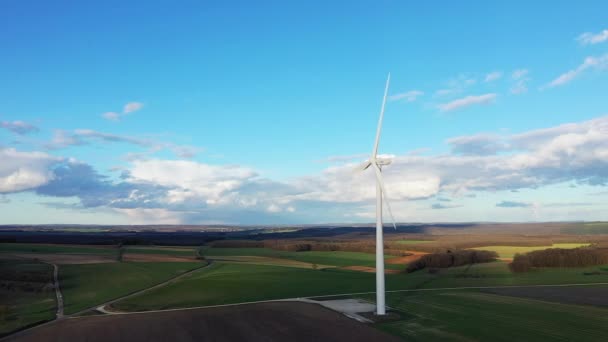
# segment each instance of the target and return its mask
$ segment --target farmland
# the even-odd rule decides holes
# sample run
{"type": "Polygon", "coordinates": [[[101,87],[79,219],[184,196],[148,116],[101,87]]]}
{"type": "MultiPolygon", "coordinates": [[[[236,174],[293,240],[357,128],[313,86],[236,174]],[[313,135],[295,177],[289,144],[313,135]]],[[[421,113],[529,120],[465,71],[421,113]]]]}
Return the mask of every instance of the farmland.
{"type": "Polygon", "coordinates": [[[568,249],[581,247],[589,245],[585,243],[556,243],[549,246],[486,246],[473,248],[473,249],[494,251],[498,253],[500,258],[511,259],[513,258],[515,254],[520,254],[527,253],[533,251],[546,249],[551,248],[559,248],[568,249]]]}
{"type": "MultiPolygon", "coordinates": [[[[374,291],[374,274],[336,269],[313,270],[262,265],[244,265],[220,262],[216,262],[213,266],[192,276],[169,285],[113,304],[114,309],[129,311],[136,311],[201,306],[264,300],[374,291]]],[[[601,269],[596,267],[581,269],[544,269],[539,271],[521,274],[512,274],[504,262],[464,266],[443,270],[437,274],[431,274],[427,272],[415,272],[411,274],[387,274],[387,290],[428,289],[461,287],[518,286],[530,285],[608,282],[608,273],[590,276],[585,274],[601,269]]]]}
{"type": "Polygon", "coordinates": [[[47,285],[51,282],[52,272],[52,266],[34,261],[11,259],[0,259],[0,336],[16,329],[37,323],[53,319],[55,315],[55,298],[53,290],[47,285]]]}
{"type": "MultiPolygon", "coordinates": [[[[160,310],[293,298],[344,295],[374,300],[375,280],[375,257],[372,231],[354,229],[337,234],[316,231],[277,230],[247,235],[236,231],[238,238],[187,245],[152,244],[131,236],[125,243],[102,245],[68,244],[0,243],[0,257],[21,261],[18,267],[7,263],[2,264],[3,274],[9,274],[10,267],[36,268],[46,275],[40,285],[48,287],[46,292],[35,293],[17,292],[3,293],[11,302],[11,319],[2,324],[2,331],[6,332],[54,318],[56,306],[53,292],[48,290],[51,265],[39,261],[58,265],[66,315],[99,315],[103,312],[82,311],[110,302],[104,310],[126,312],[160,310]]],[[[526,320],[535,322],[543,333],[551,332],[556,338],[570,339],[573,333],[559,328],[579,317],[581,321],[574,324],[577,329],[584,329],[584,337],[592,340],[598,336],[594,328],[605,308],[587,306],[591,303],[604,303],[608,287],[586,290],[574,287],[560,292],[524,286],[608,283],[608,265],[564,268],[535,268],[529,272],[513,273],[509,268],[507,259],[514,254],[549,248],[573,248],[589,245],[600,246],[608,244],[608,237],[601,235],[566,235],[562,234],[526,236],[518,235],[479,234],[479,227],[474,227],[474,235],[463,229],[463,234],[410,234],[397,232],[387,235],[386,245],[387,275],[388,304],[399,310],[401,318],[391,322],[378,323],[373,326],[386,332],[411,340],[454,339],[487,340],[486,332],[476,328],[478,324],[502,331],[521,323],[521,330],[501,334],[506,338],[517,339],[528,333],[532,341],[541,335],[530,332],[526,320]],[[471,248],[497,251],[503,260],[430,270],[424,269],[410,273],[403,272],[407,264],[428,253],[471,248]],[[516,316],[516,310],[528,310],[534,314],[516,316]],[[462,318],[451,319],[460,309],[462,318]],[[570,297],[558,304],[554,298],[570,297]],[[483,310],[493,311],[493,315],[482,315],[483,310]],[[551,316],[560,314],[560,320],[551,316]]],[[[97,235],[87,234],[88,241],[97,235]]],[[[81,234],[73,231],[64,234],[81,234]]]]}
{"type": "MultiPolygon", "coordinates": [[[[292,260],[314,264],[335,266],[339,267],[344,266],[375,266],[375,255],[370,253],[350,252],[339,251],[327,252],[321,251],[291,252],[279,251],[266,248],[210,248],[203,251],[203,255],[212,258],[235,256],[262,256],[292,260]]],[[[391,258],[391,255],[385,255],[385,258],[391,258]]]]}
{"type": "Polygon", "coordinates": [[[66,265],[60,268],[60,281],[65,300],[65,313],[71,314],[115,298],[126,295],[132,292],[149,287],[202,265],[201,263],[193,262],[191,263],[125,263],[78,265],[66,265]]]}
{"type": "Polygon", "coordinates": [[[10,243],[0,243],[0,253],[21,253],[44,254],[82,254],[105,255],[114,255],[118,252],[116,248],[91,246],[56,245],[50,244],[32,244],[10,243]]]}
{"type": "Polygon", "coordinates": [[[545,302],[521,298],[501,296],[473,291],[447,291],[443,292],[424,292],[389,294],[387,298],[388,305],[402,312],[402,319],[396,322],[380,323],[376,327],[411,341],[430,341],[434,340],[449,341],[473,340],[482,341],[526,341],[559,340],[603,341],[608,333],[608,308],[601,308],[545,302]]]}

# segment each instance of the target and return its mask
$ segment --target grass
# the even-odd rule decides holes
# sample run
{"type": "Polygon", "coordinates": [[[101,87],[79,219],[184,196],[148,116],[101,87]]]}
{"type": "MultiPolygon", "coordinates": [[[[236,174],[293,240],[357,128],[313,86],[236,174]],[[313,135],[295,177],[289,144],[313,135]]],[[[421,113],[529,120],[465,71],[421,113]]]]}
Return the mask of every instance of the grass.
{"type": "Polygon", "coordinates": [[[124,246],[124,253],[139,254],[155,254],[175,256],[184,256],[191,257],[196,255],[196,248],[172,247],[158,247],[156,246],[152,247],[130,246],[124,246]]]}
{"type": "Polygon", "coordinates": [[[48,254],[58,253],[65,254],[83,254],[106,255],[112,255],[117,253],[117,249],[115,246],[103,247],[90,247],[67,245],[39,244],[6,243],[0,243],[0,253],[25,253],[48,254]]]}
{"type": "Polygon", "coordinates": [[[247,265],[216,262],[211,267],[177,282],[168,285],[116,303],[111,306],[121,310],[132,311],[201,306],[275,299],[366,291],[373,291],[375,282],[375,275],[371,273],[356,272],[333,269],[321,270],[262,265],[247,265]]]}
{"type": "Polygon", "coordinates": [[[63,293],[65,305],[64,309],[66,314],[71,314],[93,306],[157,284],[185,272],[200,266],[201,262],[177,262],[159,262],[157,263],[122,263],[75,265],[61,265],[60,270],[60,284],[63,293]]]}
{"type": "MultiPolygon", "coordinates": [[[[375,274],[336,269],[314,270],[308,269],[265,265],[239,264],[216,262],[213,266],[198,273],[162,288],[119,302],[114,306],[122,310],[148,310],[223,304],[263,300],[374,291],[375,287],[375,274]]],[[[608,275],[586,276],[582,273],[599,268],[551,269],[544,269],[523,274],[512,274],[504,262],[488,263],[442,270],[439,274],[430,274],[424,271],[415,272],[410,274],[390,274],[386,276],[387,290],[492,286],[585,283],[608,282],[608,275]]]]}
{"type": "MultiPolygon", "coordinates": [[[[31,292],[20,290],[9,290],[0,287],[0,336],[25,327],[41,322],[50,320],[55,317],[56,304],[53,290],[31,292]]],[[[8,284],[13,279],[17,279],[24,274],[35,274],[41,277],[47,283],[52,282],[52,266],[45,264],[32,261],[22,260],[0,260],[0,282],[8,284]]],[[[44,286],[43,282],[36,285],[44,286]]]]}
{"type": "MultiPolygon", "coordinates": [[[[265,248],[209,248],[204,250],[203,255],[211,258],[215,257],[238,256],[256,256],[277,258],[281,258],[314,264],[335,266],[339,267],[348,266],[375,266],[375,254],[355,252],[331,251],[330,252],[320,251],[294,252],[281,251],[265,248]]],[[[386,255],[385,258],[390,258],[394,256],[386,255]]]]}
{"type": "Polygon", "coordinates": [[[472,248],[471,249],[481,250],[485,250],[494,251],[498,253],[500,258],[506,258],[510,259],[514,257],[515,254],[521,254],[537,250],[542,250],[550,248],[558,248],[569,249],[581,247],[590,245],[586,243],[558,243],[550,246],[488,246],[472,248]]]}
{"type": "Polygon", "coordinates": [[[492,286],[563,284],[583,284],[608,282],[608,274],[590,275],[585,275],[585,273],[601,270],[604,266],[596,266],[581,268],[547,268],[539,269],[529,272],[515,274],[511,273],[506,262],[493,262],[487,263],[443,269],[437,274],[431,274],[424,270],[419,271],[409,274],[400,274],[387,276],[387,290],[406,289],[432,288],[469,287],[492,286]]]}
{"type": "MultiPolygon", "coordinates": [[[[404,313],[403,320],[376,324],[376,327],[410,341],[543,341],[549,340],[578,341],[604,341],[608,333],[608,309],[592,307],[544,302],[528,299],[495,295],[473,291],[449,291],[447,292],[423,292],[388,294],[387,299],[388,305],[404,313]]],[[[373,300],[373,296],[365,296],[366,299],[373,300]]]]}

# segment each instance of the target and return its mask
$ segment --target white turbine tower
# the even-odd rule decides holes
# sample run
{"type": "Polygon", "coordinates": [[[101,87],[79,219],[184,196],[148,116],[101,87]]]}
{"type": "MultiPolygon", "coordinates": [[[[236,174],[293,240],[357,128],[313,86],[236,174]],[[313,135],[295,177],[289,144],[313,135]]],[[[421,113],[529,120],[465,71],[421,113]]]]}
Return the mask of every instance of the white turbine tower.
{"type": "Polygon", "coordinates": [[[390,72],[386,82],[385,90],[378,123],[374,147],[370,159],[362,165],[362,170],[367,170],[370,166],[374,169],[376,178],[376,297],[377,315],[386,315],[385,294],[384,254],[382,210],[383,198],[385,200],[388,211],[393,223],[394,228],[396,229],[396,225],[388,199],[381,171],[383,166],[389,165],[392,160],[377,157],[378,148],[381,132],[384,113],[390,79],[390,72]]]}

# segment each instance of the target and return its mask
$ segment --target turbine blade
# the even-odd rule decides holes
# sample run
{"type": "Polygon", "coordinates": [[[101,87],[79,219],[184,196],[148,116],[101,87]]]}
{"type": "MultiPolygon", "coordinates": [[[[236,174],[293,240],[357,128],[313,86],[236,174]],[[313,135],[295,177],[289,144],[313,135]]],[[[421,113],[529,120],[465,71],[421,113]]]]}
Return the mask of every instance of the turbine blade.
{"type": "Polygon", "coordinates": [[[382,175],[381,171],[379,167],[376,163],[371,163],[374,168],[376,177],[381,189],[382,193],[382,197],[383,197],[390,216],[395,230],[397,230],[396,226],[396,222],[393,215],[389,200],[387,194],[382,175]]]}
{"type": "Polygon", "coordinates": [[[357,171],[363,171],[368,169],[372,164],[372,162],[371,161],[367,161],[363,163],[362,163],[358,166],[356,168],[357,171]]]}
{"type": "Polygon", "coordinates": [[[387,97],[389,87],[390,79],[390,73],[389,73],[387,78],[383,100],[380,113],[379,120],[377,128],[377,132],[374,147],[372,154],[372,160],[376,157],[378,149],[382,126],[383,119],[387,97]]]}

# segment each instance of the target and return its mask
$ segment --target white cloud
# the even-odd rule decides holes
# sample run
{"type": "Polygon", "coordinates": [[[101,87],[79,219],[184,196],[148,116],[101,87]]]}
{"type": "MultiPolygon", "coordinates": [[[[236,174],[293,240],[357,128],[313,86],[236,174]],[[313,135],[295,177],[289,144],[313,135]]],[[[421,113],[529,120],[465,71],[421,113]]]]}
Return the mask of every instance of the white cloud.
{"type": "Polygon", "coordinates": [[[440,111],[445,112],[451,111],[468,107],[474,105],[483,104],[487,104],[491,103],[495,100],[497,95],[494,93],[485,94],[474,96],[467,96],[447,103],[441,104],[439,106],[440,111]]]}
{"type": "Polygon", "coordinates": [[[128,136],[101,132],[89,129],[76,129],[71,133],[61,130],[55,131],[53,139],[44,146],[49,149],[60,149],[75,146],[84,145],[91,142],[106,143],[124,143],[134,145],[148,149],[146,152],[132,152],[127,154],[127,160],[143,159],[156,152],[163,150],[171,150],[178,158],[191,159],[204,149],[198,147],[186,145],[180,145],[168,142],[163,142],[152,139],[128,136]]]}
{"type": "Polygon", "coordinates": [[[453,95],[461,93],[468,88],[476,84],[478,80],[468,75],[463,73],[454,78],[448,80],[445,84],[446,88],[440,89],[435,92],[435,96],[440,96],[453,95]]]}
{"type": "Polygon", "coordinates": [[[30,133],[35,132],[39,130],[38,127],[35,126],[29,123],[24,122],[24,121],[17,120],[15,121],[1,121],[0,123],[0,127],[8,130],[16,134],[23,135],[30,133]]]}
{"type": "Polygon", "coordinates": [[[122,117],[131,113],[133,113],[142,109],[144,105],[143,103],[139,102],[130,102],[126,104],[125,104],[121,113],[115,112],[107,112],[102,114],[102,118],[112,121],[119,121],[122,117]]]}
{"type": "Polygon", "coordinates": [[[499,71],[496,71],[486,74],[484,81],[485,82],[487,83],[495,81],[500,79],[501,78],[502,78],[503,73],[499,71]]]}
{"type": "Polygon", "coordinates": [[[447,142],[452,148],[452,153],[468,155],[486,155],[495,154],[500,151],[506,150],[508,146],[507,142],[502,141],[499,135],[488,133],[480,133],[480,134],[465,136],[461,136],[448,139],[447,142]]]}
{"type": "Polygon", "coordinates": [[[107,112],[103,114],[102,113],[102,117],[108,120],[113,121],[118,121],[120,118],[120,114],[115,112],[107,112]]]}
{"type": "Polygon", "coordinates": [[[528,84],[531,79],[528,75],[529,75],[529,69],[517,69],[512,73],[511,77],[514,83],[510,89],[511,93],[516,95],[526,93],[528,90],[528,84]]]}
{"type": "Polygon", "coordinates": [[[0,148],[0,186],[0,193],[6,193],[22,191],[36,188],[49,182],[53,177],[50,167],[63,159],[41,152],[20,152],[13,148],[0,148]]]}
{"type": "Polygon", "coordinates": [[[604,42],[608,40],[608,29],[604,29],[606,30],[603,30],[598,33],[587,32],[580,35],[577,39],[581,45],[591,45],[600,43],[604,42]]]}
{"type": "MultiPolygon", "coordinates": [[[[61,159],[38,152],[18,152],[13,149],[2,149],[0,155],[0,192],[35,190],[39,195],[80,198],[83,207],[110,207],[121,211],[133,221],[142,220],[164,222],[194,223],[216,221],[250,223],[295,221],[298,217],[307,222],[356,216],[366,210],[373,214],[372,204],[375,198],[375,180],[373,171],[355,172],[356,161],[326,168],[322,173],[279,182],[263,178],[252,168],[230,165],[213,165],[189,161],[155,159],[133,161],[123,173],[119,181],[114,181],[94,171],[92,167],[74,162],[65,163],[65,167],[54,167],[61,159]]],[[[407,154],[388,156],[394,161],[383,169],[387,192],[398,220],[415,214],[416,206],[411,201],[431,198],[441,195],[455,199],[474,192],[479,197],[484,192],[539,188],[565,182],[592,185],[608,185],[608,116],[591,120],[513,134],[483,133],[446,140],[452,148],[451,153],[420,155],[407,154]]],[[[423,209],[431,210],[427,201],[423,209]]],[[[439,209],[447,205],[435,205],[439,209]]]]}
{"type": "Polygon", "coordinates": [[[82,145],[86,143],[79,137],[75,135],[69,133],[63,130],[55,130],[53,137],[50,142],[46,143],[45,146],[48,149],[59,149],[66,148],[72,146],[82,145]]]}
{"type": "Polygon", "coordinates": [[[143,108],[143,103],[137,102],[128,102],[123,108],[123,113],[126,114],[138,111],[142,108],[143,108]]]}
{"type": "Polygon", "coordinates": [[[412,102],[416,100],[420,96],[424,95],[424,92],[416,90],[412,90],[410,91],[393,95],[389,96],[388,100],[393,101],[404,100],[408,102],[412,102]]]}
{"type": "Polygon", "coordinates": [[[272,204],[267,207],[267,211],[271,213],[277,213],[282,211],[282,209],[278,206],[276,204],[272,204]]]}
{"type": "Polygon", "coordinates": [[[209,205],[221,204],[227,199],[224,195],[240,187],[258,175],[253,170],[235,166],[217,166],[188,161],[156,160],[139,160],[134,162],[130,172],[130,181],[135,183],[142,182],[151,183],[176,189],[171,194],[170,202],[183,202],[189,199],[198,199],[209,205]]]}
{"type": "Polygon", "coordinates": [[[568,71],[562,74],[556,78],[543,88],[550,88],[564,85],[570,82],[579,76],[587,70],[600,71],[608,68],[608,54],[597,57],[591,56],[586,58],[581,65],[574,69],[568,71]]]}

